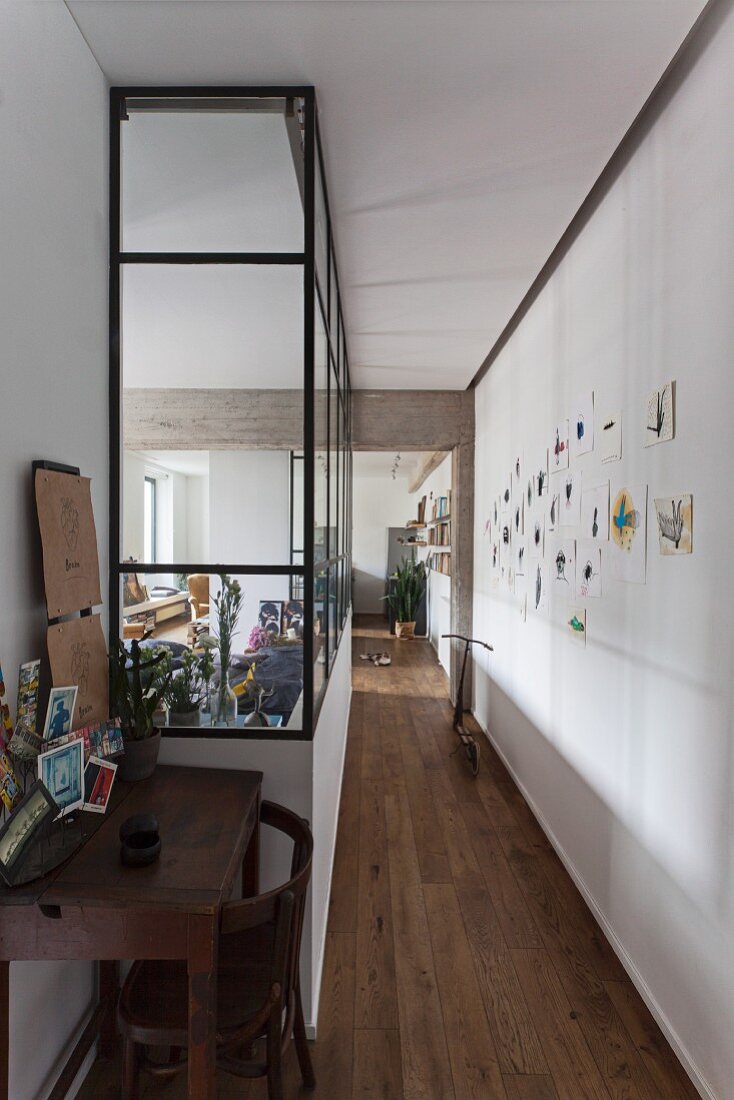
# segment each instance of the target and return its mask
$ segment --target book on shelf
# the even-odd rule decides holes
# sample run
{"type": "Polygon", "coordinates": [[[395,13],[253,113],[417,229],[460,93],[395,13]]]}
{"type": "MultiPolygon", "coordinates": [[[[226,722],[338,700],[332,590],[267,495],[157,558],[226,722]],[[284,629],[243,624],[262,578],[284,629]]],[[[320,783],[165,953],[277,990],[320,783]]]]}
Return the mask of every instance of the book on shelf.
{"type": "Polygon", "coordinates": [[[449,552],[434,552],[433,556],[432,567],[435,572],[450,576],[451,574],[451,557],[449,552]]]}
{"type": "Polygon", "coordinates": [[[425,525],[427,497],[424,495],[418,503],[417,514],[417,518],[418,524],[425,525]]]}
{"type": "Polygon", "coordinates": [[[429,529],[428,536],[429,545],[434,546],[451,546],[451,523],[447,520],[446,522],[437,525],[429,529]]]}
{"type": "Polygon", "coordinates": [[[437,521],[450,515],[451,491],[447,490],[445,494],[437,496],[434,500],[432,508],[432,521],[437,521]]]}

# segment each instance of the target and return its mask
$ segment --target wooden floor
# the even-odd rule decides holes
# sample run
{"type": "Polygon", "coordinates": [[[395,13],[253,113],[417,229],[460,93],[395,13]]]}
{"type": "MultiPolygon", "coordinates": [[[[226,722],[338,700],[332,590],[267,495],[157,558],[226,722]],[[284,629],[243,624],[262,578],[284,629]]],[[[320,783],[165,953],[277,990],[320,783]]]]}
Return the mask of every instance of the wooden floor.
{"type": "MultiPolygon", "coordinates": [[[[288,1054],[286,1098],[309,1095],[324,1100],[587,1100],[681,1100],[698,1096],[504,767],[483,738],[481,774],[473,781],[462,755],[450,756],[455,743],[445,677],[427,641],[396,642],[381,633],[381,621],[356,618],[354,630],[354,691],[329,917],[318,1035],[313,1051],[318,1086],[312,1093],[301,1092],[294,1052],[288,1054]],[[360,652],[388,649],[394,664],[380,669],[359,659],[360,652]]],[[[99,1063],[80,1094],[86,1100],[119,1095],[117,1068],[99,1063]]],[[[263,1082],[249,1084],[221,1075],[219,1096],[265,1100],[263,1082]]],[[[183,1079],[161,1088],[146,1083],[143,1096],[184,1097],[183,1079]]]]}

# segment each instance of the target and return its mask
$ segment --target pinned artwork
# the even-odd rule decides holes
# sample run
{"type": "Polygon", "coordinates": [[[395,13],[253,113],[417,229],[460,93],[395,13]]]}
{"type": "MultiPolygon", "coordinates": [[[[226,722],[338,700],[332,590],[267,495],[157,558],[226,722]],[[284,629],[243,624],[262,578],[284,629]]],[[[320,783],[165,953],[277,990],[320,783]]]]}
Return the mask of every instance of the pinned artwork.
{"type": "Polygon", "coordinates": [[[513,512],[513,535],[520,536],[524,534],[524,502],[523,497],[519,497],[514,503],[513,512]]]}
{"type": "Polygon", "coordinates": [[[612,575],[617,579],[637,583],[646,583],[646,563],[647,485],[621,487],[612,494],[610,525],[612,557],[612,575]]]}
{"type": "Polygon", "coordinates": [[[523,484],[524,464],[522,452],[517,452],[514,460],[512,473],[516,484],[520,490],[523,484]]]}
{"type": "Polygon", "coordinates": [[[600,598],[602,594],[602,554],[600,546],[579,542],[577,545],[575,599],[600,598]]]}
{"type": "Polygon", "coordinates": [[[564,593],[567,598],[574,592],[575,582],[575,566],[576,562],[575,541],[571,539],[558,542],[553,555],[552,565],[553,588],[564,593]]]}
{"type": "Polygon", "coordinates": [[[90,479],[77,476],[38,468],[35,477],[36,499],[43,551],[43,564],[48,617],[54,618],[102,604],[97,540],[92,504],[90,479]]]}
{"type": "Polygon", "coordinates": [[[528,552],[530,558],[535,559],[542,558],[544,551],[544,516],[541,514],[534,517],[530,531],[529,548],[528,552]]]}
{"type": "Polygon", "coordinates": [[[283,602],[279,600],[261,600],[259,603],[258,626],[272,635],[276,637],[280,635],[282,622],[283,610],[283,602]]]}
{"type": "Polygon", "coordinates": [[[503,487],[501,497],[501,508],[502,514],[510,513],[512,501],[512,486],[511,475],[509,476],[503,487]]]}
{"type": "Polygon", "coordinates": [[[553,483],[547,496],[548,504],[546,525],[546,529],[549,533],[555,531],[560,522],[560,508],[561,500],[560,493],[557,488],[557,484],[553,483]]]}
{"type": "Polygon", "coordinates": [[[492,505],[492,524],[496,527],[499,517],[499,507],[498,502],[495,498],[492,505]]]}
{"type": "Polygon", "coordinates": [[[566,527],[576,527],[580,524],[581,513],[582,477],[581,472],[568,470],[560,481],[561,485],[560,492],[560,525],[566,527]]]}
{"type": "Polygon", "coordinates": [[[570,422],[570,457],[575,458],[594,449],[594,396],[593,391],[584,395],[576,402],[570,422]]]}
{"type": "Polygon", "coordinates": [[[25,729],[35,732],[37,728],[37,719],[40,660],[34,660],[20,665],[18,685],[16,723],[22,723],[25,729]]]}
{"type": "Polygon", "coordinates": [[[533,572],[532,597],[534,610],[540,614],[548,614],[548,569],[544,561],[537,562],[533,572]]]}
{"type": "Polygon", "coordinates": [[[664,556],[672,556],[692,553],[692,496],[688,494],[678,494],[665,498],[654,498],[657,521],[660,554],[664,556]]]}
{"type": "Polygon", "coordinates": [[[583,538],[598,541],[609,541],[609,481],[602,485],[582,492],[581,501],[581,522],[580,533],[583,538]]]}
{"type": "Polygon", "coordinates": [[[670,381],[648,395],[646,413],[646,425],[644,445],[647,447],[661,442],[668,441],[674,438],[674,382],[670,381]]]}
{"type": "Polygon", "coordinates": [[[497,539],[495,538],[492,543],[491,556],[491,562],[493,570],[497,570],[499,566],[499,545],[497,539]]]}
{"type": "Polygon", "coordinates": [[[511,564],[509,564],[506,573],[506,578],[509,592],[514,595],[515,589],[515,577],[514,566],[511,564]]]}
{"type": "Polygon", "coordinates": [[[527,618],[527,593],[523,593],[519,600],[519,607],[520,617],[522,622],[526,622],[527,618]]]}
{"type": "Polygon", "coordinates": [[[576,607],[569,609],[566,620],[567,629],[569,634],[576,643],[582,646],[586,646],[586,609],[576,607]]]}
{"type": "Polygon", "coordinates": [[[529,517],[535,502],[535,476],[530,476],[527,481],[525,497],[526,510],[529,517]]]}
{"type": "Polygon", "coordinates": [[[535,472],[535,494],[536,498],[541,498],[545,496],[549,490],[549,462],[548,451],[544,450],[541,456],[539,464],[535,472]]]}
{"type": "Polygon", "coordinates": [[[524,541],[519,538],[515,544],[514,561],[514,568],[516,577],[525,576],[525,571],[526,549],[524,541]]]}
{"type": "Polygon", "coordinates": [[[552,470],[555,471],[567,468],[569,463],[569,445],[568,441],[569,433],[569,424],[567,419],[562,421],[555,427],[551,443],[550,456],[550,465],[552,470]]]}
{"type": "Polygon", "coordinates": [[[621,411],[607,416],[602,419],[600,452],[602,464],[607,464],[621,460],[622,454],[622,424],[621,411]]]}
{"type": "Polygon", "coordinates": [[[80,726],[107,719],[109,712],[109,667],[107,650],[100,616],[95,614],[74,619],[50,626],[47,633],[47,640],[52,679],[54,687],[68,685],[77,687],[75,723],[80,726]]]}

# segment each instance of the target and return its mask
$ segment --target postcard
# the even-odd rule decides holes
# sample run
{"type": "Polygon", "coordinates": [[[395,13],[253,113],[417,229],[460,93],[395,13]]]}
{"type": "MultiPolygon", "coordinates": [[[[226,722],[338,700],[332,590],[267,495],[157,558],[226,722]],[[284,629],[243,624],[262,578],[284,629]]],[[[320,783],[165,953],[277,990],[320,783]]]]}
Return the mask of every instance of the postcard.
{"type": "Polygon", "coordinates": [[[43,744],[41,736],[26,726],[23,721],[18,721],[13,736],[8,746],[8,751],[17,760],[28,760],[35,759],[41,750],[43,744]]]}
{"type": "Polygon", "coordinates": [[[0,875],[11,886],[17,882],[23,865],[37,842],[39,834],[45,825],[56,818],[58,814],[58,807],[41,781],[37,779],[20,802],[16,810],[0,830],[0,875]]]}
{"type": "Polygon", "coordinates": [[[50,692],[43,735],[45,741],[50,741],[69,733],[72,727],[74,710],[78,689],[75,685],[65,687],[53,687],[50,692]]]}
{"type": "Polygon", "coordinates": [[[37,728],[38,693],[39,685],[40,660],[34,660],[20,665],[18,686],[16,724],[21,723],[28,730],[35,732],[37,728]]]}
{"type": "Polygon", "coordinates": [[[124,754],[124,742],[119,717],[102,722],[92,724],[70,732],[52,742],[55,747],[77,740],[83,741],[85,762],[93,755],[106,759],[124,754]]]}
{"type": "Polygon", "coordinates": [[[7,745],[13,732],[13,727],[10,715],[9,707],[6,701],[6,689],[2,672],[2,668],[0,665],[0,739],[3,748],[7,745]]]}
{"type": "Polygon", "coordinates": [[[7,810],[11,812],[21,799],[22,793],[20,784],[14,772],[9,756],[3,751],[0,755],[0,799],[7,810]]]}
{"type": "Polygon", "coordinates": [[[84,804],[83,809],[93,812],[104,813],[107,808],[117,768],[116,764],[91,756],[86,766],[84,776],[84,804]]]}
{"type": "Polygon", "coordinates": [[[39,777],[43,782],[59,808],[61,817],[82,806],[84,801],[84,757],[82,740],[76,740],[62,746],[54,747],[39,755],[38,761],[39,777]]]}

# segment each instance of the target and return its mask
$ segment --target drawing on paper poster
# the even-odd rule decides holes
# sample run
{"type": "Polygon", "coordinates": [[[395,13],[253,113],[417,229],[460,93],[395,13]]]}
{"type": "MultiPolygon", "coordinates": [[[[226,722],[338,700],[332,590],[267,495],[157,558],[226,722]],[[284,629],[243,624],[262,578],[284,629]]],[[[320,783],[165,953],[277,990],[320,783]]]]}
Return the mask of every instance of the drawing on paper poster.
{"type": "Polygon", "coordinates": [[[511,481],[511,477],[509,477],[502,491],[501,498],[501,509],[502,513],[506,513],[510,511],[512,495],[511,481]]]}
{"type": "Polygon", "coordinates": [[[660,389],[652,391],[648,396],[647,402],[645,442],[646,447],[674,438],[674,381],[666,382],[660,389]]]}
{"type": "Polygon", "coordinates": [[[560,493],[556,491],[552,485],[548,496],[547,531],[554,532],[559,523],[560,509],[560,493]]]}
{"type": "Polygon", "coordinates": [[[602,426],[600,452],[602,465],[620,460],[622,456],[622,425],[621,412],[605,416],[602,421],[602,426]]]}
{"type": "Polygon", "coordinates": [[[568,632],[578,644],[585,646],[586,642],[586,610],[582,608],[572,608],[569,613],[566,621],[568,632]]]}
{"type": "Polygon", "coordinates": [[[613,494],[610,521],[612,556],[612,574],[617,579],[637,583],[646,583],[646,535],[647,485],[641,486],[621,487],[613,494]]]}
{"type": "Polygon", "coordinates": [[[524,468],[522,452],[517,452],[513,466],[513,477],[514,475],[516,485],[521,489],[523,477],[523,466],[524,468]]]}
{"type": "Polygon", "coordinates": [[[491,520],[488,518],[485,523],[483,534],[486,536],[490,534],[491,524],[491,520]]]}
{"type": "Polygon", "coordinates": [[[495,526],[498,521],[498,503],[496,499],[493,502],[492,520],[495,526]]]}
{"type": "Polygon", "coordinates": [[[509,524],[505,523],[502,528],[502,542],[504,546],[509,546],[510,542],[510,528],[509,524]]]}
{"type": "Polygon", "coordinates": [[[561,526],[579,526],[581,514],[581,494],[582,476],[580,471],[572,471],[568,470],[562,480],[561,485],[560,522],[561,526]]]}
{"type": "Polygon", "coordinates": [[[508,589],[513,595],[515,590],[515,575],[513,566],[510,564],[507,569],[507,575],[508,589]]]}
{"type": "Polygon", "coordinates": [[[522,535],[524,532],[524,515],[523,500],[521,496],[515,506],[513,516],[513,530],[516,535],[522,535]]]}
{"type": "Polygon", "coordinates": [[[547,566],[542,562],[538,562],[535,569],[533,589],[533,595],[534,607],[537,612],[543,614],[547,613],[548,605],[548,596],[547,592],[548,580],[548,575],[547,566]]]}
{"type": "Polygon", "coordinates": [[[669,498],[654,498],[657,521],[660,554],[666,556],[692,553],[692,496],[688,494],[678,494],[669,498]]]}
{"type": "Polygon", "coordinates": [[[568,419],[561,421],[554,430],[552,441],[551,454],[551,466],[553,470],[558,470],[568,468],[569,457],[568,436],[569,432],[568,425],[568,419]]]}
{"type": "Polygon", "coordinates": [[[581,534],[583,538],[604,541],[609,540],[609,483],[607,482],[602,485],[582,492],[581,501],[581,534]]]}
{"type": "Polygon", "coordinates": [[[577,547],[576,575],[575,594],[577,599],[598,598],[602,596],[602,555],[601,548],[597,546],[590,546],[579,543],[577,547]]]}
{"type": "Polygon", "coordinates": [[[535,497],[534,481],[533,477],[530,477],[527,482],[526,498],[528,514],[531,512],[535,497]]]}
{"type": "Polygon", "coordinates": [[[569,592],[573,591],[575,576],[575,540],[562,540],[557,547],[554,559],[554,587],[561,587],[569,592]]]}
{"type": "Polygon", "coordinates": [[[537,470],[535,484],[535,494],[537,498],[542,498],[548,491],[549,486],[548,473],[548,452],[546,449],[541,456],[541,460],[537,470]]]}
{"type": "Polygon", "coordinates": [[[524,576],[525,572],[525,546],[523,542],[519,541],[516,546],[515,551],[515,576],[524,576]]]}
{"type": "Polygon", "coordinates": [[[520,617],[522,622],[526,622],[527,616],[527,593],[523,593],[520,599],[519,604],[520,617]]]}
{"type": "Polygon", "coordinates": [[[570,457],[575,457],[594,450],[594,396],[593,391],[584,395],[576,403],[570,425],[570,457]]]}
{"type": "Polygon", "coordinates": [[[530,538],[530,556],[535,559],[543,556],[544,548],[544,516],[534,518],[530,538]]]}
{"type": "Polygon", "coordinates": [[[497,569],[499,561],[499,552],[498,545],[495,540],[492,545],[492,568],[497,569]]]}

